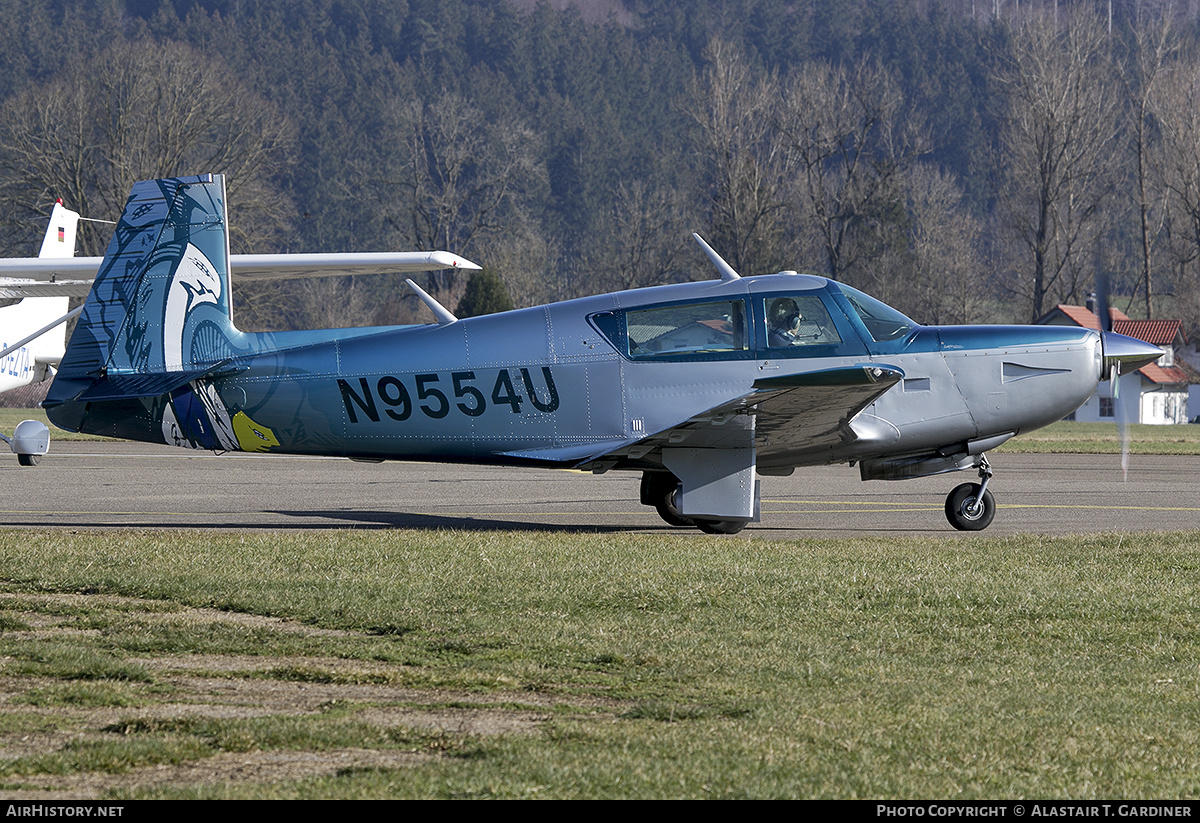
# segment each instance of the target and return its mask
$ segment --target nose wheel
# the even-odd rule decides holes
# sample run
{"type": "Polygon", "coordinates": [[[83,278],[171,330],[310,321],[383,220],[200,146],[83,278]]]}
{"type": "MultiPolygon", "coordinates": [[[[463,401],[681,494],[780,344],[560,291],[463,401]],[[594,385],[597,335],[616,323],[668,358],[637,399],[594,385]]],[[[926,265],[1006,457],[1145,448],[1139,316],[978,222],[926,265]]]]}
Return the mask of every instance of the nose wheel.
{"type": "Polygon", "coordinates": [[[980,483],[964,483],[955,488],[947,498],[945,506],[946,515],[950,524],[959,530],[974,531],[983,530],[992,522],[995,512],[994,498],[987,487],[993,473],[985,456],[982,456],[979,469],[980,483]]]}

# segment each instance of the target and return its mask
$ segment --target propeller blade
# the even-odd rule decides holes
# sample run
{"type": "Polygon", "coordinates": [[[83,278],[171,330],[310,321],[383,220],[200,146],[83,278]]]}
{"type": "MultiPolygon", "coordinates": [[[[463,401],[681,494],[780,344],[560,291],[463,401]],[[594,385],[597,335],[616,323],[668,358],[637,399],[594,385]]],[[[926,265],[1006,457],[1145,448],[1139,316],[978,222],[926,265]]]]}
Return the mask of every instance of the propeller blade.
{"type": "Polygon", "coordinates": [[[1096,270],[1095,280],[1096,306],[1100,327],[1103,332],[1112,332],[1112,321],[1109,306],[1109,284],[1107,272],[1102,268],[1096,270]]]}
{"type": "MultiPolygon", "coordinates": [[[[1096,272],[1096,312],[1099,316],[1100,328],[1100,341],[1104,350],[1104,365],[1109,367],[1109,384],[1112,395],[1112,410],[1117,420],[1117,434],[1121,439],[1121,481],[1129,481],[1129,428],[1126,424],[1117,387],[1121,382],[1121,371],[1129,372],[1146,365],[1143,361],[1137,366],[1132,365],[1139,353],[1137,347],[1130,347],[1123,343],[1133,339],[1112,333],[1112,314],[1109,310],[1109,272],[1100,267],[1096,272]]],[[[1138,341],[1144,347],[1149,345],[1138,341]]],[[[1140,352],[1148,356],[1149,352],[1140,352]]],[[[1161,355],[1154,355],[1155,360],[1161,355]]]]}

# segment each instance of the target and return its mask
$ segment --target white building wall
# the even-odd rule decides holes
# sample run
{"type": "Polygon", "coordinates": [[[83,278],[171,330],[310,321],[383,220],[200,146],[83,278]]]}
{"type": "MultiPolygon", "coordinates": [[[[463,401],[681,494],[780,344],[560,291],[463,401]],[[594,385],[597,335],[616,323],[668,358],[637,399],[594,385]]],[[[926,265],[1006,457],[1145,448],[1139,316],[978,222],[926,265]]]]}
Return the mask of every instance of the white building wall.
{"type": "Polygon", "coordinates": [[[1074,420],[1081,422],[1117,422],[1122,420],[1129,423],[1164,424],[1185,423],[1200,414],[1200,392],[1169,391],[1146,380],[1138,373],[1121,375],[1114,400],[1111,381],[1101,382],[1094,393],[1075,413],[1074,420]],[[1110,409],[1111,413],[1107,415],[1102,414],[1103,409],[1110,409]]]}
{"type": "Polygon", "coordinates": [[[1188,419],[1188,392],[1159,390],[1144,393],[1141,398],[1141,415],[1140,422],[1150,424],[1169,424],[1186,423],[1188,419]]]}

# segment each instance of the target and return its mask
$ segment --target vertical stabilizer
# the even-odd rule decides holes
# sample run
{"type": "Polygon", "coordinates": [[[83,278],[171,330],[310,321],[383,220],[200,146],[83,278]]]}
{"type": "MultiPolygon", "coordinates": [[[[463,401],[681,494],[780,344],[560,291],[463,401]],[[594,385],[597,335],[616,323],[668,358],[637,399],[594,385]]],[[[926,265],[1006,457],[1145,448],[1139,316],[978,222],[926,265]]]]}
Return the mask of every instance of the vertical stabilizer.
{"type": "Polygon", "coordinates": [[[70,258],[75,255],[76,243],[76,236],[79,214],[64,207],[60,198],[53,207],[48,227],[38,257],[43,258],[70,258]]]}
{"type": "Polygon", "coordinates": [[[133,188],[45,404],[48,409],[75,400],[148,397],[168,391],[213,368],[232,354],[232,340],[238,336],[231,321],[228,264],[229,259],[224,179],[220,174],[139,182],[133,188]]]}
{"type": "MultiPolygon", "coordinates": [[[[45,380],[50,375],[49,369],[58,364],[65,350],[65,334],[69,300],[68,296],[38,296],[25,298],[17,303],[0,309],[0,392],[45,380]]],[[[69,258],[74,256],[76,231],[79,215],[65,208],[60,200],[55,203],[39,254],[40,258],[69,258]]]]}

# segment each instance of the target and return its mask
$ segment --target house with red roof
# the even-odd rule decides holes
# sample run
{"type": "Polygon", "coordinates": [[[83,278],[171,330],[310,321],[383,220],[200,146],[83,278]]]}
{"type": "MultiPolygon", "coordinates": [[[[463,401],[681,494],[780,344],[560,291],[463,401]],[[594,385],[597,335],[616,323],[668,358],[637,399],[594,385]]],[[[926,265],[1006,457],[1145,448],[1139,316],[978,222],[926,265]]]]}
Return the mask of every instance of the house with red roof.
{"type": "MultiPolygon", "coordinates": [[[[1113,331],[1151,343],[1163,349],[1165,354],[1156,362],[1117,379],[1102,382],[1089,400],[1077,410],[1071,419],[1090,422],[1122,420],[1133,423],[1168,424],[1189,422],[1189,405],[1190,387],[1195,384],[1200,392],[1200,374],[1177,355],[1188,343],[1180,320],[1133,320],[1117,309],[1109,308],[1113,331]]],[[[1040,319],[1038,324],[1073,325],[1100,330],[1099,318],[1089,307],[1060,304],[1040,319]]]]}

